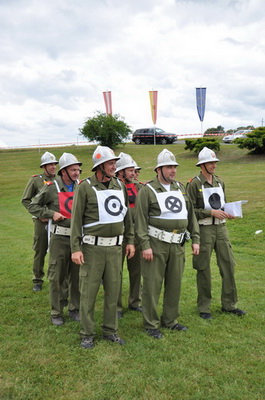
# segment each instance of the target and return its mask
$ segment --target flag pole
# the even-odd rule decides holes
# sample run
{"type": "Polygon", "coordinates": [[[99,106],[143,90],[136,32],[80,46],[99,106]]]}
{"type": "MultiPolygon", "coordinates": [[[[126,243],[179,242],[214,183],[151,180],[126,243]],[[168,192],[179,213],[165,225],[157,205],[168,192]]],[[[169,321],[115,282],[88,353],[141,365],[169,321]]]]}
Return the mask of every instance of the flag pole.
{"type": "MultiPolygon", "coordinates": [[[[202,94],[200,98],[201,102],[201,111],[203,108],[203,101],[202,94]]],[[[203,120],[201,120],[201,134],[203,134],[203,120]]],[[[200,91],[202,92],[202,87],[200,87],[200,91]]]]}

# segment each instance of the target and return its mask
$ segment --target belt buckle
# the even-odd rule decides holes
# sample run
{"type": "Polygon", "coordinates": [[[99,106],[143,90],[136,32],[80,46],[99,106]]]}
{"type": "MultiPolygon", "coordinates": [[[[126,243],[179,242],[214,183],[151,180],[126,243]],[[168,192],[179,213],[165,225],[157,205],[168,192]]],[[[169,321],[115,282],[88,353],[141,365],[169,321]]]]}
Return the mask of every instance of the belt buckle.
{"type": "Polygon", "coordinates": [[[165,231],[162,230],[161,232],[157,231],[157,236],[153,236],[156,237],[158,237],[156,238],[162,241],[164,240],[165,235],[165,231]]]}

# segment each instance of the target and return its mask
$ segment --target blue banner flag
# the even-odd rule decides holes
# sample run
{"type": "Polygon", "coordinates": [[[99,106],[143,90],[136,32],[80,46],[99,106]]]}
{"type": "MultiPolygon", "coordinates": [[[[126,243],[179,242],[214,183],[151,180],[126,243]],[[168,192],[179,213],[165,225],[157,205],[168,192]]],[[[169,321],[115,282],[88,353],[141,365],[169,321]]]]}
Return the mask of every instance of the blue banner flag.
{"type": "Polygon", "coordinates": [[[196,95],[197,109],[200,120],[201,121],[203,121],[204,117],[206,100],[206,88],[196,88],[196,95]]]}

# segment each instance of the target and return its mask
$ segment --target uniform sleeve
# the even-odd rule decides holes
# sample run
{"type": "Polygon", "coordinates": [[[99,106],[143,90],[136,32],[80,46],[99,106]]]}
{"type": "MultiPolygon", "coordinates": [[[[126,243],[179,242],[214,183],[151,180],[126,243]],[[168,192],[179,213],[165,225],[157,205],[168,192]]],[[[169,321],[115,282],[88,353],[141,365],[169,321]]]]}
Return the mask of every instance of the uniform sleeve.
{"type": "Polygon", "coordinates": [[[124,237],[126,244],[134,244],[134,229],[132,215],[131,210],[129,207],[129,199],[127,190],[124,184],[122,183],[123,190],[125,198],[125,203],[127,207],[127,212],[124,219],[124,237]]]}
{"type": "Polygon", "coordinates": [[[52,218],[54,214],[53,210],[49,209],[49,205],[51,204],[51,199],[50,192],[53,188],[49,186],[44,186],[41,190],[32,200],[28,207],[28,211],[34,216],[47,219],[52,218]]]}
{"type": "Polygon", "coordinates": [[[71,230],[71,235],[70,239],[71,245],[71,252],[73,253],[81,250],[81,244],[83,231],[82,226],[83,228],[83,217],[85,210],[87,202],[87,193],[85,189],[85,183],[82,182],[77,188],[74,195],[73,205],[72,209],[71,230]]]}
{"type": "Polygon", "coordinates": [[[149,201],[149,190],[145,185],[139,192],[136,199],[135,220],[135,234],[141,250],[145,250],[151,248],[149,239],[148,230],[148,223],[149,205],[148,207],[149,201]]]}
{"type": "Polygon", "coordinates": [[[190,234],[192,241],[193,244],[199,244],[200,242],[200,235],[199,226],[194,210],[193,206],[190,200],[188,200],[187,208],[188,210],[188,230],[190,233],[190,234]]]}
{"type": "Polygon", "coordinates": [[[208,210],[204,209],[204,205],[202,191],[198,190],[200,189],[195,180],[193,180],[193,181],[187,184],[186,190],[189,197],[192,203],[197,220],[203,219],[211,216],[211,210],[208,210]]]}
{"type": "Polygon", "coordinates": [[[33,178],[31,178],[28,182],[26,187],[22,196],[21,203],[28,211],[29,205],[32,199],[38,192],[37,186],[36,186],[33,178]]]}

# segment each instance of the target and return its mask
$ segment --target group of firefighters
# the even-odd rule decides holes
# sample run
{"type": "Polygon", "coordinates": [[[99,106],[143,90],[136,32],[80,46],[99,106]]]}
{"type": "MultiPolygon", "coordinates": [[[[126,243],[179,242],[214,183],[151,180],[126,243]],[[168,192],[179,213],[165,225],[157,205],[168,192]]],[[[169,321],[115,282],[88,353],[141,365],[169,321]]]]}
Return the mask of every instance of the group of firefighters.
{"type": "Polygon", "coordinates": [[[140,169],[130,155],[122,152],[117,157],[111,148],[97,145],[92,157],[93,164],[91,177],[80,181],[81,163],[73,154],[63,153],[58,162],[53,154],[45,152],[41,158],[42,173],[35,175],[29,180],[22,197],[22,203],[31,214],[34,222],[34,232],[33,291],[40,292],[43,284],[45,254],[49,251],[48,273],[51,313],[51,321],[54,326],[62,326],[65,322],[63,309],[68,306],[69,317],[81,324],[81,347],[88,349],[94,348],[96,333],[94,313],[99,287],[103,285],[104,297],[102,333],[103,339],[122,345],[126,342],[118,335],[118,320],[123,317],[122,292],[122,269],[126,258],[129,275],[129,285],[128,306],[129,310],[142,313],[145,332],[153,338],[160,339],[164,336],[161,327],[174,331],[184,331],[188,328],[178,322],[181,284],[185,260],[185,242],[191,240],[193,267],[197,272],[197,303],[200,318],[211,320],[211,254],[215,251],[222,282],[221,297],[221,311],[239,316],[245,315],[245,311],[237,308],[237,295],[234,274],[234,258],[226,227],[226,220],[235,218],[223,210],[226,199],[224,183],[215,173],[218,158],[212,150],[206,147],[199,153],[197,165],[201,171],[185,186],[175,180],[178,163],[173,153],[166,149],[159,153],[154,169],[156,177],[144,184],[139,182],[138,175],[140,169]],[[162,314],[158,316],[158,304],[163,284],[164,284],[162,314]],[[56,175],[57,163],[59,168],[56,175]]]}

